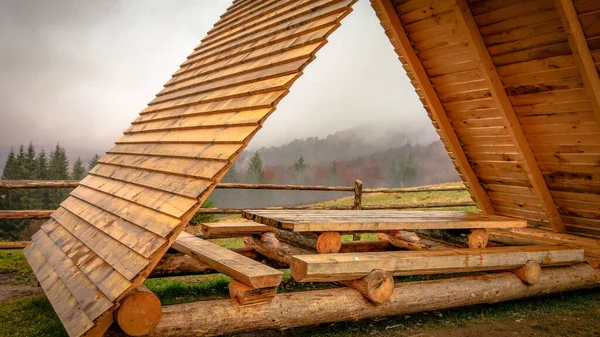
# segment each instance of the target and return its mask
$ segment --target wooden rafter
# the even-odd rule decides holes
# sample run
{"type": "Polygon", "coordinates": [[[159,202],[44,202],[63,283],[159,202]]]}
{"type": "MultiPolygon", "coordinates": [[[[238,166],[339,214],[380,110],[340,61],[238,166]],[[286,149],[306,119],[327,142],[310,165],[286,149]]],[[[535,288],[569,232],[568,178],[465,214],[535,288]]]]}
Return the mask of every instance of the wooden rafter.
{"type": "Polygon", "coordinates": [[[572,53],[576,60],[586,88],[589,94],[591,103],[598,122],[600,122],[600,79],[597,71],[579,19],[574,5],[572,0],[556,0],[555,4],[565,30],[567,34],[572,53]]]}
{"type": "Polygon", "coordinates": [[[412,71],[419,86],[431,111],[432,118],[437,125],[440,131],[440,135],[449,147],[458,163],[459,168],[463,173],[478,206],[485,214],[495,214],[494,208],[481,184],[471,166],[453,127],[450,122],[443,106],[420,60],[415,52],[390,0],[372,0],[372,3],[378,13],[380,13],[382,23],[388,21],[392,28],[390,32],[392,40],[397,42],[396,47],[404,58],[412,71]]]}
{"type": "Polygon", "coordinates": [[[549,218],[550,223],[554,231],[561,232],[566,232],[565,226],[531,149],[528,143],[520,123],[507,94],[496,68],[490,55],[466,0],[456,0],[455,10],[459,24],[464,30],[469,42],[473,49],[476,59],[479,64],[482,74],[488,83],[491,93],[498,104],[498,108],[503,115],[503,119],[507,130],[515,146],[521,155],[523,168],[540,199],[543,207],[549,218]]]}

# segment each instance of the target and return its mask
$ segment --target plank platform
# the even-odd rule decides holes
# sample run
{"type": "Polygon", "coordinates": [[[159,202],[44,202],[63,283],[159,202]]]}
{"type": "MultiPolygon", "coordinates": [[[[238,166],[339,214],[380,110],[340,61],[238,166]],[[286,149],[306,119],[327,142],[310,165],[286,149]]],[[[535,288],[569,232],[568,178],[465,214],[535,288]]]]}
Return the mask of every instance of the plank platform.
{"type": "Polygon", "coordinates": [[[283,272],[277,270],[220,246],[211,242],[204,240],[186,232],[182,232],[175,241],[172,247],[177,250],[190,256],[206,264],[212,268],[250,287],[255,288],[277,287],[281,283],[283,272]]]}
{"type": "Polygon", "coordinates": [[[207,239],[226,238],[250,236],[267,232],[273,232],[274,230],[271,226],[262,225],[252,221],[238,222],[230,222],[222,221],[224,222],[206,223],[201,224],[203,238],[207,239]]]}
{"type": "Polygon", "coordinates": [[[297,282],[323,282],[349,280],[361,278],[367,275],[373,270],[378,269],[390,272],[398,276],[467,272],[480,271],[511,270],[521,267],[529,261],[534,261],[543,266],[571,264],[584,261],[584,254],[583,249],[557,246],[524,246],[520,247],[498,247],[479,249],[458,249],[419,251],[407,251],[364,253],[331,254],[323,255],[296,255],[292,257],[291,266],[292,275],[297,282]]]}
{"type": "Polygon", "coordinates": [[[324,232],[328,231],[343,232],[380,232],[398,230],[433,229],[499,228],[526,227],[527,223],[523,220],[499,216],[492,216],[466,212],[434,211],[369,210],[368,210],[247,210],[242,212],[242,216],[249,220],[280,229],[301,232],[324,232]]]}

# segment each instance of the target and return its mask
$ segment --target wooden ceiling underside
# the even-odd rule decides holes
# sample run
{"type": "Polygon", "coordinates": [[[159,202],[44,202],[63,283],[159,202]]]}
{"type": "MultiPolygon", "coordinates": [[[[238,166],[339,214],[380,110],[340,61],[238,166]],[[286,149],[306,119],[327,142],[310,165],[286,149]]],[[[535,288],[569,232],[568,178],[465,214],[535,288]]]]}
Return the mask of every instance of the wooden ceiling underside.
{"type": "Polygon", "coordinates": [[[351,12],[351,6],[356,0],[240,0],[234,2],[168,82],[89,174],[34,236],[24,252],[52,305],[70,336],[102,334],[112,321],[112,313],[120,299],[141,284],[224,174],[299,76],[344,17],[351,12]]]}
{"type": "Polygon", "coordinates": [[[370,0],[408,75],[473,198],[484,212],[529,219],[530,224],[583,235],[600,236],[600,81],[597,76],[600,65],[600,2],[594,0],[370,0]]]}

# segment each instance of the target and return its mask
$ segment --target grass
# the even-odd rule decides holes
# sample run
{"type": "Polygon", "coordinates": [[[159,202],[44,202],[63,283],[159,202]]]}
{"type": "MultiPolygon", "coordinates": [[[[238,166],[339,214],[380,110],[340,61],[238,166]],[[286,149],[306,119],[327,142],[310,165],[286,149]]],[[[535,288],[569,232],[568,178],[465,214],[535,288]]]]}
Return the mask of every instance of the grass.
{"type": "MultiPolygon", "coordinates": [[[[600,327],[600,290],[597,289],[501,303],[454,309],[445,311],[365,320],[357,322],[344,322],[293,329],[282,334],[287,336],[306,335],[322,337],[329,336],[363,336],[367,335],[388,336],[406,336],[417,335],[421,332],[443,328],[454,329],[500,323],[509,326],[522,320],[553,321],[560,321],[568,317],[576,317],[583,321],[587,320],[589,324],[585,325],[569,324],[564,326],[567,335],[594,334],[594,324],[600,327]],[[569,333],[575,327],[580,330],[569,333]]],[[[0,302],[0,336],[66,336],[65,331],[45,296],[39,295],[15,300],[0,302]]],[[[168,305],[224,298],[228,298],[228,284],[232,278],[220,274],[152,279],[146,280],[145,285],[159,297],[163,305],[168,305]]],[[[363,204],[372,205],[425,202],[432,201],[454,201],[469,200],[468,192],[464,191],[450,191],[446,192],[418,192],[399,194],[364,194],[363,204]]],[[[31,270],[21,250],[0,250],[0,274],[5,276],[0,280],[0,284],[24,284],[30,282],[31,270]]],[[[335,287],[328,283],[298,283],[293,281],[287,269],[278,292],[302,291],[335,287]]],[[[212,241],[228,248],[243,247],[243,239],[220,239],[212,241]]],[[[319,203],[318,206],[332,206],[351,205],[354,199],[350,197],[319,203]]],[[[441,278],[455,275],[439,275],[437,276],[420,276],[398,278],[397,281],[406,282],[441,278]]],[[[375,240],[375,234],[362,234],[362,240],[375,240]]],[[[461,207],[456,210],[475,211],[475,207],[461,207]]],[[[351,240],[351,235],[343,235],[344,240],[351,240]]]]}
{"type": "Polygon", "coordinates": [[[20,249],[9,250],[0,250],[0,283],[17,284],[25,284],[31,282],[31,270],[28,263],[20,249]]]}

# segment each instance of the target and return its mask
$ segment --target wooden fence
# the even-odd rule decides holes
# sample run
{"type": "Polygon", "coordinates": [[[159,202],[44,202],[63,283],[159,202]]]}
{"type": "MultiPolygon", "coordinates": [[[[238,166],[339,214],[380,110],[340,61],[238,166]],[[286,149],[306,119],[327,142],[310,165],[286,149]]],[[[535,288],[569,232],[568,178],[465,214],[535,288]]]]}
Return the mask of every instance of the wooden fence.
{"type": "MultiPolygon", "coordinates": [[[[467,190],[465,186],[433,187],[428,186],[408,188],[363,188],[362,180],[356,179],[354,186],[317,186],[299,185],[263,184],[220,183],[215,188],[220,189],[278,190],[353,192],[354,196],[353,206],[314,207],[309,205],[282,207],[266,207],[261,209],[338,209],[342,210],[361,209],[406,209],[449,207],[470,206],[476,206],[473,201],[416,203],[410,204],[373,205],[367,206],[362,205],[362,195],[372,193],[397,193],[420,192],[461,191],[467,190]]],[[[0,180],[0,190],[25,189],[68,188],[76,188],[80,182],[73,180],[40,181],[30,180],[0,180]]],[[[53,210],[0,210],[0,219],[42,219],[49,218],[53,210]]],[[[202,208],[197,212],[204,214],[240,214],[243,209],[229,208],[202,208]]]]}

